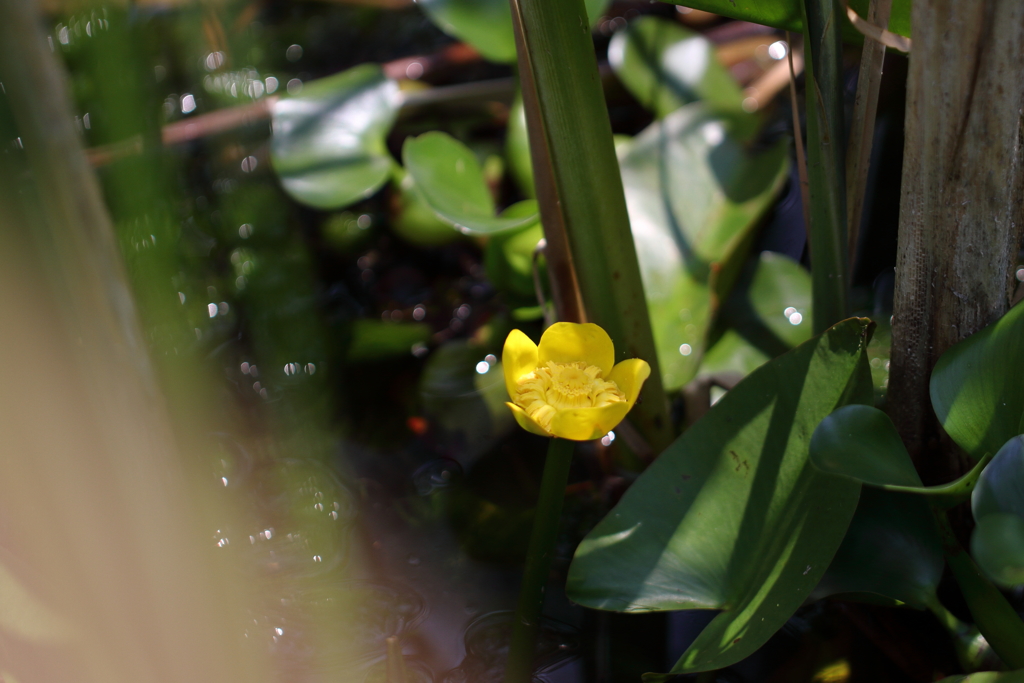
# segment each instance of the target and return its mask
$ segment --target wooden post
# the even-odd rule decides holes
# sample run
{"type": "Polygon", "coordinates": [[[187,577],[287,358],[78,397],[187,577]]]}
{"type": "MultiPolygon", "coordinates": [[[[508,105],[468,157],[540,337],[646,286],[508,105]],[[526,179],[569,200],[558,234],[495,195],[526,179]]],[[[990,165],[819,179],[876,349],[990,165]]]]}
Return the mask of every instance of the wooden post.
{"type": "Polygon", "coordinates": [[[965,458],[940,432],[929,401],[929,377],[936,361],[947,348],[999,318],[1008,308],[1014,284],[1013,274],[1024,225],[1024,4],[1017,0],[915,0],[912,13],[913,37],[907,89],[906,134],[895,292],[889,404],[891,415],[927,483],[946,481],[965,470],[965,458]]]}

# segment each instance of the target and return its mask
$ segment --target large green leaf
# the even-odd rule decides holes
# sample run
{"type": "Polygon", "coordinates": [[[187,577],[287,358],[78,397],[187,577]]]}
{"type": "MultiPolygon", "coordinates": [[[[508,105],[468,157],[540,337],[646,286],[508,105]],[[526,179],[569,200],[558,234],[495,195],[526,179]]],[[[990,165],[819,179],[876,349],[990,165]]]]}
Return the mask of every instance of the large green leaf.
{"type": "Polygon", "coordinates": [[[698,102],[684,106],[649,127],[627,145],[620,162],[628,209],[653,327],[662,374],[667,389],[677,389],[694,376],[705,346],[708,328],[714,313],[714,303],[737,277],[748,248],[752,230],[786,178],[788,153],[784,142],[752,158],[728,133],[727,123],[698,102]]]}
{"type": "Polygon", "coordinates": [[[641,104],[661,118],[688,103],[702,100],[710,111],[727,117],[746,133],[752,133],[757,124],[757,118],[742,109],[743,93],[727,69],[718,61],[713,44],[700,34],[683,27],[676,22],[653,16],[645,16],[635,20],[614,35],[608,47],[608,60],[619,79],[641,104]]]}
{"type": "Polygon", "coordinates": [[[972,496],[972,512],[975,519],[979,521],[988,515],[1000,513],[1012,513],[1024,518],[1024,435],[1018,435],[1006,442],[982,473],[972,496]]]}
{"type": "Polygon", "coordinates": [[[466,234],[484,235],[527,226],[539,220],[535,200],[527,200],[509,208],[514,210],[501,217],[495,216],[495,204],[488,188],[480,165],[474,153],[466,146],[445,133],[434,131],[412,138],[407,138],[403,146],[403,162],[422,197],[438,216],[466,234]]]}
{"type": "Polygon", "coordinates": [[[813,465],[821,471],[845,477],[864,484],[892,491],[927,496],[932,504],[948,507],[964,502],[969,499],[989,458],[985,458],[966,474],[950,484],[928,487],[924,486],[894,425],[885,413],[870,406],[851,405],[840,408],[824,419],[815,429],[810,446],[810,458],[813,465]]]}
{"type": "MultiPolygon", "coordinates": [[[[718,14],[732,18],[749,21],[801,33],[803,26],[800,0],[685,0],[685,2],[673,3],[718,14]]],[[[893,0],[889,24],[889,30],[904,36],[910,36],[910,16],[911,0],[893,0]]],[[[861,17],[866,17],[869,0],[849,0],[849,4],[861,17]]],[[[843,16],[844,35],[847,39],[854,38],[858,35],[843,16]]]]}
{"type": "Polygon", "coordinates": [[[971,553],[981,569],[997,583],[1005,587],[1011,587],[1024,584],[1024,518],[1012,513],[994,513],[986,516],[978,521],[971,540],[971,553]]]}
{"type": "Polygon", "coordinates": [[[379,65],[364,64],[336,75],[306,83],[298,96],[280,99],[273,107],[271,149],[272,162],[284,188],[296,200],[320,209],[338,209],[373,194],[388,180],[393,162],[386,149],[385,138],[394,122],[401,100],[397,83],[385,77],[379,65]]]}
{"type": "MultiPolygon", "coordinates": [[[[485,58],[495,62],[510,63],[516,61],[516,52],[510,7],[508,0],[418,0],[417,4],[425,11],[431,21],[447,33],[468,43],[478,50],[485,58]]],[[[603,12],[609,0],[585,0],[587,12],[591,22],[597,19],[603,12]]]]}
{"type": "Polygon", "coordinates": [[[672,674],[721,668],[750,655],[784,624],[820,580],[841,542],[857,506],[859,484],[819,473],[808,465],[808,442],[813,429],[836,405],[871,399],[871,388],[864,371],[870,320],[849,319],[752,372],[674,443],[632,485],[620,502],[580,544],[568,575],[567,592],[571,600],[592,608],[625,611],[721,609],[720,613],[681,657],[672,674]]]}
{"type": "Polygon", "coordinates": [[[1024,367],[1024,306],[1016,306],[995,323],[972,335],[946,351],[937,362],[931,376],[930,393],[932,404],[942,426],[955,442],[977,460],[986,453],[994,454],[1012,437],[1024,432],[1021,425],[1024,414],[1024,367]]]}
{"type": "Polygon", "coordinates": [[[929,507],[925,501],[914,496],[864,487],[854,517],[839,549],[821,581],[812,594],[812,599],[841,594],[845,597],[867,596],[881,596],[918,608],[925,608],[936,599],[935,592],[944,568],[942,547],[929,507]]]}

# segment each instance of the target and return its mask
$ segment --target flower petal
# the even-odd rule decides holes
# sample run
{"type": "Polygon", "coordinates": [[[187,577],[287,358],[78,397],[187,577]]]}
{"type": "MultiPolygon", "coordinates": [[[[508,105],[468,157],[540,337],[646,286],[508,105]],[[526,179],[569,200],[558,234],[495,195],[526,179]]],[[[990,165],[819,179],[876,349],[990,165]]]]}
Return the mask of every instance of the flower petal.
{"type": "Polygon", "coordinates": [[[631,408],[630,404],[620,402],[597,408],[582,408],[559,411],[552,419],[551,432],[554,436],[577,441],[582,441],[596,439],[605,435],[622,421],[631,408]]]}
{"type": "Polygon", "coordinates": [[[590,323],[581,324],[560,322],[554,324],[545,331],[541,338],[538,356],[538,364],[545,364],[548,360],[560,363],[583,362],[600,368],[605,378],[614,366],[614,348],[612,340],[600,326],[590,323]]]}
{"type": "Polygon", "coordinates": [[[541,436],[549,437],[553,435],[547,432],[537,423],[519,406],[510,402],[505,403],[510,407],[516,420],[522,428],[534,434],[541,436]]]}
{"type": "Polygon", "coordinates": [[[502,355],[502,363],[506,387],[510,397],[514,400],[518,379],[536,369],[538,362],[538,347],[528,336],[518,329],[514,329],[509,334],[504,345],[502,355]]]}
{"type": "Polygon", "coordinates": [[[649,364],[641,359],[627,359],[615,365],[607,379],[615,383],[625,396],[629,406],[632,407],[636,401],[645,380],[650,376],[651,370],[649,364]]]}

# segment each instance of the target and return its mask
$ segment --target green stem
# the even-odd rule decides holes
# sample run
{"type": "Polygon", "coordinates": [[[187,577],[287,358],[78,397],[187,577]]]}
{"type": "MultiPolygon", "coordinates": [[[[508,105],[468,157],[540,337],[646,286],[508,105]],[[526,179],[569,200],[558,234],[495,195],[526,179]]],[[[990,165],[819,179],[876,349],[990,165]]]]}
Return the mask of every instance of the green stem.
{"type": "Polygon", "coordinates": [[[847,317],[847,283],[846,196],[842,83],[842,48],[840,34],[841,14],[836,0],[805,0],[803,4],[805,19],[805,49],[807,148],[810,206],[810,237],[814,332],[819,333],[847,317]]]}
{"type": "Polygon", "coordinates": [[[963,622],[956,618],[938,599],[934,597],[926,606],[949,632],[960,664],[967,673],[981,670],[985,668],[991,655],[991,647],[975,625],[963,622]]]}
{"type": "Polygon", "coordinates": [[[944,511],[932,508],[940,532],[947,561],[960,587],[976,625],[997,655],[1012,669],[1024,668],[1024,622],[1002,594],[983,574],[957,539],[944,511]]]}
{"type": "Polygon", "coordinates": [[[559,526],[559,520],[573,452],[574,442],[553,437],[550,442],[539,495],[514,622],[510,651],[506,671],[505,683],[529,683],[532,679],[532,668],[544,596],[544,589],[551,567],[559,526]]]}
{"type": "Polygon", "coordinates": [[[615,344],[616,359],[641,358],[651,364],[652,373],[644,387],[644,400],[629,416],[654,453],[660,453],[674,438],[643,286],[612,137],[612,132],[584,0],[510,0],[517,45],[519,71],[538,201],[547,243],[546,257],[564,320],[593,322],[605,329],[615,344]],[[567,291],[578,284],[579,302],[567,291]]]}

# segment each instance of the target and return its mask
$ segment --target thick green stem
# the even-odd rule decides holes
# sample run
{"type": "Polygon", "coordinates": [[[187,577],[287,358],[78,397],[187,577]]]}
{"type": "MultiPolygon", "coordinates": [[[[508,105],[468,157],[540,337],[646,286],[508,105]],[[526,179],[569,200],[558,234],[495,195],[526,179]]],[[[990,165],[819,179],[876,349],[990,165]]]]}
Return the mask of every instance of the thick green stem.
{"type": "Polygon", "coordinates": [[[1024,622],[999,590],[985,577],[969,555],[959,543],[944,511],[932,509],[940,532],[947,561],[960,587],[977,627],[997,655],[1012,669],[1024,668],[1024,622]]]}
{"type": "Polygon", "coordinates": [[[550,442],[539,495],[514,622],[510,651],[506,671],[505,683],[529,683],[532,679],[532,668],[544,596],[544,589],[551,567],[559,526],[559,521],[575,442],[554,437],[550,442]]]}
{"type": "Polygon", "coordinates": [[[937,598],[933,598],[926,606],[949,632],[959,662],[966,672],[972,672],[982,670],[991,665],[989,661],[992,657],[991,648],[986,639],[982,636],[976,625],[963,622],[958,619],[942,605],[937,598]]]}
{"type": "Polygon", "coordinates": [[[813,327],[816,334],[821,332],[847,316],[847,283],[846,196],[842,83],[842,60],[840,32],[841,16],[837,0],[805,0],[805,48],[807,147],[810,203],[810,236],[813,306],[813,327]]]}

